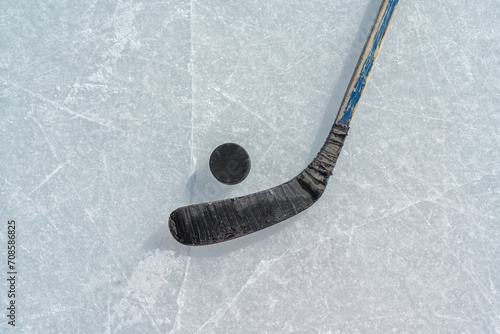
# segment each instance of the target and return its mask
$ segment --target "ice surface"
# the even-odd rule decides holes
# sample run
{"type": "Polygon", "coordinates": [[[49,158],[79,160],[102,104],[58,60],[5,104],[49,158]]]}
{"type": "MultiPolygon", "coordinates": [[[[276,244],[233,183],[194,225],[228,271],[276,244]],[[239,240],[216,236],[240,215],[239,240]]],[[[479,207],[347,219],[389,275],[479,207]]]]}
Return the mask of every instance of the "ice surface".
{"type": "MultiPolygon", "coordinates": [[[[211,151],[224,141],[243,145],[252,158],[252,170],[243,184],[210,192],[210,196],[235,196],[265,189],[290,179],[304,168],[320,148],[330,128],[380,1],[137,1],[5,2],[0,13],[0,153],[0,215],[3,222],[15,218],[18,225],[18,328],[19,332],[92,333],[331,333],[443,332],[490,333],[500,332],[500,40],[500,3],[484,1],[402,1],[326,192],[319,202],[299,216],[269,229],[219,245],[197,248],[182,247],[171,238],[166,227],[170,211],[204,196],[202,178],[211,151]]],[[[6,224],[0,234],[1,256],[6,261],[6,224]]],[[[0,291],[5,308],[7,284],[4,279],[0,291]]],[[[5,316],[0,331],[9,328],[5,316]]]]}

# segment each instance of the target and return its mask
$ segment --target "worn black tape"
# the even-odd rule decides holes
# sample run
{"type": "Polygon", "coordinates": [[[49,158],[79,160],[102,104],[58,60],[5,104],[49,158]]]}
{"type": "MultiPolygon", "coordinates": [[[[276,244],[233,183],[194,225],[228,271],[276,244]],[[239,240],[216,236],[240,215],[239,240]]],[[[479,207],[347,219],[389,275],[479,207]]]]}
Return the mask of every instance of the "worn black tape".
{"type": "Polygon", "coordinates": [[[169,225],[170,231],[176,240],[187,245],[207,245],[238,237],[266,228],[291,217],[311,206],[323,193],[341,150],[348,131],[347,127],[339,125],[334,125],[323,147],[315,158],[305,170],[288,182],[266,190],[245,196],[218,201],[191,205],[179,208],[170,214],[169,225]]]}

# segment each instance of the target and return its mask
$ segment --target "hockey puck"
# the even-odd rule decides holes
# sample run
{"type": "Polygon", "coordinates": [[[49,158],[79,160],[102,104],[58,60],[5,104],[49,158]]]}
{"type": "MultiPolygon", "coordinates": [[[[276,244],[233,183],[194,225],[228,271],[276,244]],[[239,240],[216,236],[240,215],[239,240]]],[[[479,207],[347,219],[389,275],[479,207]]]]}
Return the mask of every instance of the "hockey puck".
{"type": "Polygon", "coordinates": [[[217,147],[212,153],[210,157],[209,164],[210,170],[214,177],[220,182],[224,184],[231,185],[237,184],[243,181],[249,173],[251,165],[250,159],[248,153],[240,145],[233,143],[226,143],[217,147]]]}

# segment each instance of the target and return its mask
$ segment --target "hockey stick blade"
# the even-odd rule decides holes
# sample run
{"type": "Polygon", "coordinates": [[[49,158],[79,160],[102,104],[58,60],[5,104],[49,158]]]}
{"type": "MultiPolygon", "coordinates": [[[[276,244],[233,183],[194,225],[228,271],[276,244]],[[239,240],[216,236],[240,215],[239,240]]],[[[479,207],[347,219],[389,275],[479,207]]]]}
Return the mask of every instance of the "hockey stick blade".
{"type": "Polygon", "coordinates": [[[175,239],[186,245],[203,245],[215,243],[245,235],[273,225],[291,217],[311,206],[324,192],[328,179],[332,172],[344,141],[348,128],[341,126],[334,126],[327,143],[310,165],[301,173],[289,181],[273,188],[245,196],[212,202],[198,204],[182,207],[171,213],[169,224],[170,230],[175,239]]]}
{"type": "Polygon", "coordinates": [[[276,224],[291,217],[308,208],[320,198],[326,187],[328,179],[332,173],[344,142],[352,119],[369,78],[395,11],[400,0],[384,0],[382,4],[370,35],[363,50],[345,95],[335,122],[324,145],[318,154],[305,170],[288,182],[260,192],[239,197],[181,207],[172,212],[169,219],[169,228],[174,238],[181,243],[187,245],[209,245],[246,235],[276,224]]]}

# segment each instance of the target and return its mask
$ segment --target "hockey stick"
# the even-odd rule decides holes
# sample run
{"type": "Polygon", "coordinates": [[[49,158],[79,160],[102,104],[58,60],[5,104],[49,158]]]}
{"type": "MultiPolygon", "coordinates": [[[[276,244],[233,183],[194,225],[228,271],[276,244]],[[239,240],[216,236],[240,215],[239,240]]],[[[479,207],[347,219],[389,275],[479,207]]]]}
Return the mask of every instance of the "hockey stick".
{"type": "Polygon", "coordinates": [[[288,182],[260,192],[240,197],[205,203],[191,205],[179,208],[172,212],[169,219],[169,228],[174,238],[181,243],[188,245],[207,245],[224,241],[242,236],[266,228],[289,218],[306,209],[317,201],[325,190],[329,176],[331,175],[342,147],[352,119],[370,76],[396,9],[400,0],[384,0],[382,4],[369,37],[365,45],[344,97],[335,122],[324,145],[316,157],[305,170],[288,182]]]}

